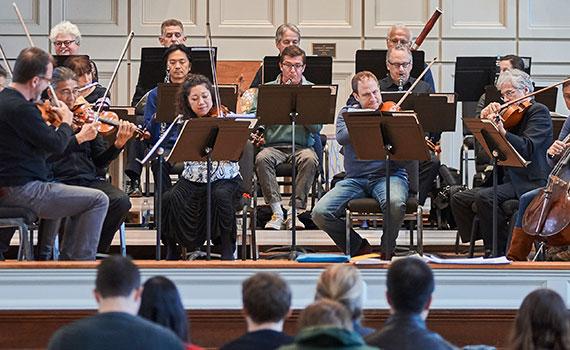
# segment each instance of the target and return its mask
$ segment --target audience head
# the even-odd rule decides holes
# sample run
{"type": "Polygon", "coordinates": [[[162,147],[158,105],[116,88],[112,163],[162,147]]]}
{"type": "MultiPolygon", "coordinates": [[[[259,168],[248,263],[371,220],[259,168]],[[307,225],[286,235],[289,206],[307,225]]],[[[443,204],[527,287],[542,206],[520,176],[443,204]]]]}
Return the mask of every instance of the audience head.
{"type": "Polygon", "coordinates": [[[519,98],[531,92],[533,92],[534,88],[532,81],[529,75],[522,70],[514,69],[508,69],[500,73],[496,83],[496,87],[499,91],[504,102],[508,102],[519,98]]]}
{"type": "Polygon", "coordinates": [[[390,27],[387,33],[386,42],[388,49],[398,46],[411,47],[412,42],[411,41],[412,34],[409,28],[405,24],[399,23],[390,27]]]}
{"type": "Polygon", "coordinates": [[[38,99],[43,91],[48,87],[52,77],[54,60],[51,55],[39,48],[35,47],[31,47],[22,50],[19,54],[17,58],[14,66],[12,82],[24,86],[29,92],[29,96],[25,96],[30,99],[38,99]]]}
{"type": "Polygon", "coordinates": [[[379,108],[382,103],[382,98],[377,78],[372,72],[366,71],[360,71],[352,79],[351,84],[353,97],[358,101],[362,108],[375,110],[379,108]]]}
{"type": "Polygon", "coordinates": [[[553,291],[548,289],[537,289],[525,297],[519,309],[515,322],[511,336],[511,349],[519,350],[534,349],[570,349],[570,315],[566,306],[560,295],[553,291]]]}
{"type": "MultiPolygon", "coordinates": [[[[70,109],[74,106],[76,98],[78,94],[78,86],[77,77],[75,73],[68,67],[61,66],[54,69],[53,71],[51,84],[53,87],[58,99],[66,104],[70,109]]],[[[51,92],[47,91],[51,94],[51,92]]]]}
{"type": "Polygon", "coordinates": [[[212,84],[208,78],[199,74],[190,74],[181,87],[178,93],[178,113],[183,115],[186,118],[197,118],[206,117],[214,105],[214,89],[212,84]]]}
{"type": "Polygon", "coordinates": [[[287,283],[278,275],[274,273],[264,272],[259,272],[245,280],[242,285],[242,295],[243,309],[247,319],[253,323],[258,325],[268,323],[281,323],[288,315],[290,310],[292,295],[291,291],[287,283]]]}
{"type": "Polygon", "coordinates": [[[525,66],[524,62],[522,58],[516,55],[509,54],[501,57],[500,58],[498,63],[499,67],[499,72],[503,72],[505,70],[509,69],[513,69],[524,70],[525,66]]]}
{"type": "Polygon", "coordinates": [[[366,286],[358,269],[351,265],[335,264],[328,267],[321,275],[317,283],[315,300],[326,299],[330,299],[340,303],[350,312],[352,320],[358,320],[362,315],[362,311],[366,293],[366,286]]]}
{"type": "Polygon", "coordinates": [[[183,83],[190,71],[192,66],[192,62],[190,50],[189,48],[182,44],[174,44],[169,47],[164,53],[164,61],[167,72],[167,76],[168,82],[175,83],[183,83]]]}
{"type": "Polygon", "coordinates": [[[406,83],[410,77],[411,69],[412,71],[413,61],[411,52],[407,46],[398,45],[389,49],[386,55],[386,66],[390,77],[394,83],[398,84],[401,80],[402,84],[406,83]]]}
{"type": "Polygon", "coordinates": [[[140,302],[141,287],[140,284],[140,275],[138,267],[132,262],[130,258],[123,257],[119,255],[114,255],[101,262],[97,268],[97,274],[94,293],[101,310],[102,304],[109,300],[122,299],[126,304],[126,311],[136,315],[140,302]]]}
{"type": "MultiPolygon", "coordinates": [[[[414,258],[406,258],[398,260],[391,264],[387,274],[387,299],[393,311],[399,313],[409,313],[418,314],[428,310],[431,302],[431,296],[434,290],[435,286],[433,273],[428,265],[420,259],[414,258]]],[[[426,318],[428,313],[425,313],[426,318]]]]}
{"type": "Polygon", "coordinates": [[[282,52],[280,56],[279,66],[281,71],[281,84],[287,84],[296,85],[301,84],[302,80],[302,75],[305,69],[306,59],[306,55],[304,51],[297,46],[287,46],[282,52]]]}
{"type": "Polygon", "coordinates": [[[142,317],[167,328],[173,331],[183,342],[188,342],[188,326],[187,315],[181,301],[180,295],[174,283],[168,278],[161,276],[156,276],[147,280],[144,284],[141,299],[141,303],[138,314],[142,317]]]}
{"type": "Polygon", "coordinates": [[[161,25],[161,34],[159,37],[159,41],[162,46],[167,47],[178,44],[183,44],[187,39],[184,33],[184,29],[183,25],[181,21],[177,19],[168,19],[163,21],[161,25]]]}
{"type": "Polygon", "coordinates": [[[286,23],[281,25],[277,28],[275,36],[275,40],[276,46],[281,55],[283,51],[286,47],[293,45],[294,46],[298,46],[300,42],[301,38],[301,34],[299,28],[295,25],[290,23],[286,23]]]}
{"type": "Polygon", "coordinates": [[[49,38],[53,45],[57,55],[74,55],[78,54],[79,49],[81,40],[81,33],[76,25],[68,21],[63,21],[56,25],[51,29],[49,38]]]}
{"type": "Polygon", "coordinates": [[[5,68],[0,65],[0,91],[1,91],[5,88],[7,76],[7,72],[5,68]]]}
{"type": "Polygon", "coordinates": [[[302,329],[310,327],[333,327],[346,329],[352,331],[353,329],[351,314],[349,310],[340,303],[336,301],[328,299],[320,299],[305,308],[301,313],[299,321],[299,329],[302,329]]]}

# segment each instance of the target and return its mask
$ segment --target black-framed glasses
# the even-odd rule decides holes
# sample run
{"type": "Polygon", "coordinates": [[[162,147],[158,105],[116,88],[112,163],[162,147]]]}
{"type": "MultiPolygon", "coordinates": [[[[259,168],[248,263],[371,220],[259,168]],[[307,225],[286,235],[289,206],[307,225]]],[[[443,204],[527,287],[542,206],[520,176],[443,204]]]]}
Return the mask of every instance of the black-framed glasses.
{"type": "Polygon", "coordinates": [[[398,69],[401,67],[402,68],[406,69],[410,66],[412,62],[411,61],[400,63],[396,63],[389,61],[388,62],[389,64],[398,69]]]}
{"type": "Polygon", "coordinates": [[[287,69],[291,69],[293,68],[297,70],[302,69],[300,68],[304,67],[304,64],[299,63],[295,64],[287,63],[289,62],[285,62],[281,64],[287,69]]]}
{"type": "Polygon", "coordinates": [[[63,46],[68,47],[72,44],[76,42],[76,40],[65,40],[61,41],[54,41],[53,43],[55,47],[61,47],[63,46]]]}

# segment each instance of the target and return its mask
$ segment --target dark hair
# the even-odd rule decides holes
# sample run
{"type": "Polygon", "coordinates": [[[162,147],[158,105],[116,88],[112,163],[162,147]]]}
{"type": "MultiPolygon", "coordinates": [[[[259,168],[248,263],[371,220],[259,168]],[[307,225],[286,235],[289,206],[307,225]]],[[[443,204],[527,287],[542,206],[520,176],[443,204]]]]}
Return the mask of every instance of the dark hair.
{"type": "Polygon", "coordinates": [[[119,255],[113,255],[101,262],[97,268],[97,275],[95,285],[95,289],[103,298],[114,297],[127,297],[136,289],[140,287],[140,273],[138,267],[132,262],[130,258],[123,257],[119,255]]]}
{"type": "Polygon", "coordinates": [[[524,70],[525,66],[524,61],[520,56],[510,54],[500,57],[499,61],[509,61],[511,64],[513,69],[515,69],[524,70]]]}
{"type": "Polygon", "coordinates": [[[54,64],[54,61],[51,55],[39,48],[35,47],[32,47],[21,50],[16,60],[14,67],[12,81],[18,83],[25,83],[37,76],[45,76],[49,64],[54,64]]]}
{"type": "Polygon", "coordinates": [[[89,73],[93,73],[93,67],[90,61],[87,56],[81,55],[72,56],[65,60],[63,65],[69,68],[75,72],[77,76],[81,76],[89,73]]]}
{"type": "MultiPolygon", "coordinates": [[[[570,81],[567,81],[563,83],[563,89],[569,86],[570,86],[570,81]]],[[[570,77],[565,78],[568,79],[570,78],[570,77]]]]}
{"type": "Polygon", "coordinates": [[[186,80],[181,86],[178,92],[177,97],[177,113],[182,115],[186,118],[196,118],[197,116],[191,108],[188,101],[188,97],[192,88],[199,85],[204,85],[210,92],[212,99],[213,107],[217,105],[215,98],[214,89],[212,84],[208,78],[203,75],[199,74],[190,74],[186,80]]]}
{"type": "Polygon", "coordinates": [[[336,301],[329,299],[320,299],[305,308],[301,313],[299,320],[299,329],[303,329],[308,327],[323,326],[335,327],[353,330],[351,313],[344,305],[336,301]]]}
{"type": "Polygon", "coordinates": [[[187,315],[181,301],[180,295],[174,283],[168,278],[161,276],[156,276],[149,279],[144,283],[140,306],[138,315],[171,330],[184,342],[188,342],[188,324],[187,315]]]}
{"type": "Polygon", "coordinates": [[[183,33],[184,29],[183,25],[181,21],[177,19],[168,19],[164,21],[163,21],[161,25],[161,35],[165,34],[164,33],[165,28],[171,26],[177,26],[181,28],[181,29],[183,33]]]}
{"type": "Polygon", "coordinates": [[[178,51],[182,51],[186,56],[189,61],[190,65],[192,63],[191,52],[189,48],[183,44],[174,44],[169,47],[164,51],[163,58],[164,66],[167,67],[167,64],[168,58],[173,52],[178,51]]]}
{"type": "Polygon", "coordinates": [[[5,77],[6,79],[7,75],[7,71],[1,64],[0,66],[0,75],[1,77],[5,77]]]}
{"type": "Polygon", "coordinates": [[[520,307],[512,330],[510,344],[510,349],[523,350],[546,349],[560,350],[570,349],[570,316],[567,308],[562,298],[554,291],[547,289],[537,289],[526,296],[520,307]]]}
{"type": "Polygon", "coordinates": [[[306,54],[304,50],[303,50],[299,47],[294,45],[290,45],[283,49],[279,58],[279,63],[283,63],[284,62],[284,58],[285,56],[294,57],[302,56],[302,60],[303,64],[306,64],[306,54]]]}
{"type": "Polygon", "coordinates": [[[252,321],[258,324],[269,322],[279,322],[285,318],[290,309],[292,296],[291,291],[287,283],[278,275],[274,273],[263,272],[259,272],[245,280],[242,285],[242,295],[243,307],[252,321]]]}
{"type": "Polygon", "coordinates": [[[434,290],[434,279],[433,274],[429,266],[424,262],[415,258],[404,258],[393,263],[390,267],[387,274],[387,294],[391,301],[391,304],[395,311],[399,312],[420,313],[424,308],[434,290]]]}

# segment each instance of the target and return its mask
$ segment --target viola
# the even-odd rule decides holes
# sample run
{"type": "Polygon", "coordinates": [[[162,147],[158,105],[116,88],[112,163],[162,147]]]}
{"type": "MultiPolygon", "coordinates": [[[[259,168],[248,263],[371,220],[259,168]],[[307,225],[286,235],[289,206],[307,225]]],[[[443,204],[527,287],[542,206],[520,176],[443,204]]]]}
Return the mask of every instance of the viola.
{"type": "Polygon", "coordinates": [[[230,112],[229,108],[224,105],[220,105],[218,109],[218,106],[212,106],[212,107],[206,116],[209,117],[219,117],[220,115],[223,116],[229,114],[230,112]]]}
{"type": "Polygon", "coordinates": [[[532,106],[532,100],[527,100],[517,104],[513,104],[509,106],[501,113],[500,117],[503,124],[506,129],[510,129],[514,127],[519,124],[527,110],[532,106]]]}
{"type": "MultiPolygon", "coordinates": [[[[91,123],[95,121],[101,122],[97,131],[105,135],[112,133],[119,125],[119,118],[117,114],[111,111],[103,111],[99,113],[99,119],[95,118],[97,113],[86,104],[82,104],[80,105],[76,105],[72,110],[74,116],[73,118],[74,124],[80,128],[86,123],[91,123]]],[[[135,130],[136,138],[142,140],[148,140],[151,136],[148,131],[138,128],[135,130]]]]}
{"type": "Polygon", "coordinates": [[[383,112],[400,111],[400,106],[398,106],[396,102],[392,101],[384,101],[380,107],[380,111],[383,112]]]}
{"type": "Polygon", "coordinates": [[[61,117],[55,112],[52,108],[51,102],[48,100],[44,100],[46,101],[39,101],[35,103],[36,107],[40,110],[42,117],[42,118],[45,122],[55,126],[55,127],[59,127],[61,125],[62,121],[61,117]]]}

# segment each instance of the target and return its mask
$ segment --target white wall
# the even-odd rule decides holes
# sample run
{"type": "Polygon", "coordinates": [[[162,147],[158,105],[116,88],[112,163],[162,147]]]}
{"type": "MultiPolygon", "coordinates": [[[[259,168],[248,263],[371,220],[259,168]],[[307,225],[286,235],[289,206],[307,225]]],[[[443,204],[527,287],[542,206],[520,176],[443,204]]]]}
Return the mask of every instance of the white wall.
{"type": "MultiPolygon", "coordinates": [[[[453,91],[453,77],[455,57],[470,55],[501,55],[511,53],[533,57],[532,74],[538,85],[552,83],[570,74],[570,23],[570,8],[568,0],[324,0],[71,0],[15,0],[25,18],[36,45],[51,50],[48,39],[49,29],[63,19],[77,23],[83,35],[82,51],[94,58],[100,70],[103,84],[109,79],[129,31],[133,30],[136,35],[125,61],[122,65],[111,96],[117,104],[128,104],[137,80],[141,47],[156,45],[160,24],[164,18],[176,17],[182,20],[190,37],[189,45],[205,45],[206,23],[209,17],[214,45],[219,47],[219,60],[260,60],[264,55],[275,55],[273,36],[278,25],[287,21],[298,24],[303,34],[301,45],[310,55],[312,42],[337,43],[337,53],[333,68],[333,81],[340,85],[339,106],[349,93],[349,82],[354,70],[354,53],[359,48],[385,48],[384,39],[388,27],[395,22],[405,22],[417,35],[436,7],[443,8],[444,14],[422,47],[428,57],[439,56],[439,62],[432,68],[439,92],[453,91]]],[[[0,42],[12,61],[27,42],[11,5],[14,0],[0,0],[0,42]]],[[[443,140],[443,161],[457,167],[461,130],[454,134],[445,134],[443,140]]],[[[568,112],[560,96],[557,111],[564,114],[568,112]]],[[[326,132],[334,134],[334,127],[329,127],[326,132]]]]}

